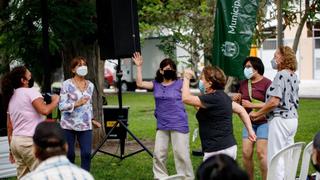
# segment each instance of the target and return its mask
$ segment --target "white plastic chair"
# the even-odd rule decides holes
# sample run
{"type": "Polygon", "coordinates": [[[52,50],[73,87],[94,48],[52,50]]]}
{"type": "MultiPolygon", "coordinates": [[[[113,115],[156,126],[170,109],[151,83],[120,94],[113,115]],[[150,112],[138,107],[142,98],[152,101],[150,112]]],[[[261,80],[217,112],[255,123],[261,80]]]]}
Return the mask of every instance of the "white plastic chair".
{"type": "Polygon", "coordinates": [[[284,180],[293,180],[296,178],[296,174],[301,152],[303,147],[305,143],[301,142],[298,142],[288,146],[279,151],[278,153],[273,156],[268,167],[267,180],[275,180],[277,179],[276,174],[277,176],[278,167],[277,167],[279,162],[283,161],[284,171],[284,180]]]}
{"type": "Polygon", "coordinates": [[[306,180],[307,178],[310,162],[311,155],[313,146],[313,142],[310,142],[304,149],[302,157],[302,161],[301,166],[300,174],[298,179],[301,180],[306,180]]]}
{"type": "Polygon", "coordinates": [[[184,180],[185,178],[185,176],[180,174],[177,174],[169,176],[159,179],[162,180],[184,180]]]}
{"type": "Polygon", "coordinates": [[[9,161],[9,150],[8,137],[6,136],[4,137],[0,137],[0,179],[5,178],[12,177],[17,175],[16,170],[15,164],[11,164],[9,161]]]}

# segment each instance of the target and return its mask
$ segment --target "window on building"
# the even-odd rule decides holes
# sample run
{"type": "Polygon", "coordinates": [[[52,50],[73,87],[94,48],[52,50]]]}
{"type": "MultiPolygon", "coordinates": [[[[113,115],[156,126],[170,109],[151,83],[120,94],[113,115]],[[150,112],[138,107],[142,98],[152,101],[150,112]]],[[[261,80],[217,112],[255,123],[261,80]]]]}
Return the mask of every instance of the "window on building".
{"type": "Polygon", "coordinates": [[[277,46],[276,40],[265,40],[263,43],[263,50],[275,50],[277,46]]]}

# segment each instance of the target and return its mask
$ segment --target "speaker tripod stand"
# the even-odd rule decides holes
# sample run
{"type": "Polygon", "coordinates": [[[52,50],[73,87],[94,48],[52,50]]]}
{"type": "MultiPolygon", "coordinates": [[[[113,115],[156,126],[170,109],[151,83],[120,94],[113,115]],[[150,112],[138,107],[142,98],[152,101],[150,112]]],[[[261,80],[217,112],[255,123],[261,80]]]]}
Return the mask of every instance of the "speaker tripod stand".
{"type": "MultiPolygon", "coordinates": [[[[127,112],[125,108],[123,108],[122,103],[122,97],[121,80],[122,76],[121,65],[120,59],[118,59],[117,71],[116,75],[117,75],[118,98],[119,108],[116,112],[116,121],[106,135],[103,140],[98,146],[96,150],[92,153],[91,158],[92,159],[98,151],[99,152],[115,157],[116,157],[122,160],[126,158],[141,152],[146,151],[151,157],[153,156],[149,149],[145,146],[143,144],[128,128],[127,125],[127,119],[126,114],[127,112]],[[123,129],[125,134],[121,134],[119,139],[120,147],[120,155],[114,154],[101,150],[101,148],[107,141],[110,137],[111,133],[118,127],[123,129]],[[129,133],[132,138],[143,148],[141,149],[126,155],[124,154],[125,148],[125,143],[126,133],[129,133]]],[[[105,123],[107,123],[106,120],[105,123]]]]}

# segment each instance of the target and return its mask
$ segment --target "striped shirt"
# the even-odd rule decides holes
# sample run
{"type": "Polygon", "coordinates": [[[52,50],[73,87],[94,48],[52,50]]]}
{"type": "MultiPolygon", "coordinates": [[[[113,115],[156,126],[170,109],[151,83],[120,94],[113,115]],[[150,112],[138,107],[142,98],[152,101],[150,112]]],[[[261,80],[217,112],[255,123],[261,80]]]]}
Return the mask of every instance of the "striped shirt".
{"type": "Polygon", "coordinates": [[[21,180],[74,180],[92,180],[94,179],[90,173],[85,170],[80,168],[73,164],[63,155],[59,156],[55,156],[47,159],[39,164],[39,166],[33,171],[21,178],[21,180]]]}

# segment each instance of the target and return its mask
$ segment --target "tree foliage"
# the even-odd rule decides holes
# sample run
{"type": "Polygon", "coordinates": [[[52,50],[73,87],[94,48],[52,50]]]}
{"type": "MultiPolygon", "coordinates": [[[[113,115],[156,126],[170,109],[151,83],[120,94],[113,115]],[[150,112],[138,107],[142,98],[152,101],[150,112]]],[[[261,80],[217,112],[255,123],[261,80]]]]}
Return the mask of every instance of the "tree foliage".
{"type": "MultiPolygon", "coordinates": [[[[6,58],[2,58],[2,66],[5,66],[13,60],[19,60],[26,64],[32,71],[41,83],[41,74],[46,74],[43,72],[42,53],[42,38],[41,11],[40,0],[13,0],[0,14],[1,21],[0,28],[0,50],[2,57],[8,57],[6,58]]],[[[77,40],[85,42],[87,41],[92,43],[95,39],[96,26],[94,21],[95,13],[95,6],[94,2],[82,0],[74,0],[70,1],[64,0],[48,0],[49,32],[49,40],[50,59],[52,63],[52,71],[61,66],[63,48],[68,41],[73,41],[77,40]]]]}
{"type": "Polygon", "coordinates": [[[211,56],[213,24],[213,12],[215,1],[201,0],[196,1],[192,0],[139,0],[139,18],[140,27],[143,37],[154,36],[161,38],[162,43],[160,47],[165,53],[176,59],[174,51],[176,45],[187,51],[191,56],[189,60],[192,67],[196,69],[196,67],[201,57],[201,51],[203,51],[208,60],[211,56]]]}

